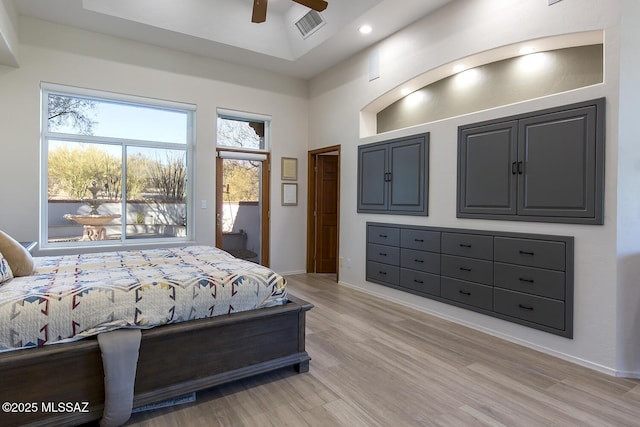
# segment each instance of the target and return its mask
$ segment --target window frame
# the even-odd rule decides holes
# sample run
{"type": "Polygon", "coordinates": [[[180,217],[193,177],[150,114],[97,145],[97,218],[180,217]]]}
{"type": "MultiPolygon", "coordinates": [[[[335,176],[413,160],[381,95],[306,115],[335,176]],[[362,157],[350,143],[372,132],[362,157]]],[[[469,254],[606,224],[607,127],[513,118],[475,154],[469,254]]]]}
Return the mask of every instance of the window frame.
{"type": "Polygon", "coordinates": [[[196,105],[110,92],[61,85],[42,82],[40,86],[41,127],[40,138],[41,155],[40,170],[40,200],[39,213],[40,219],[39,248],[43,250],[99,247],[121,247],[186,242],[193,241],[195,234],[195,215],[194,190],[195,164],[194,160],[196,105]],[[49,174],[48,160],[49,152],[49,142],[52,140],[119,146],[122,158],[121,208],[122,212],[121,236],[119,240],[59,242],[49,242],[48,178],[49,174]],[[127,147],[135,147],[185,151],[186,160],[186,187],[185,191],[186,227],[186,236],[176,237],[127,238],[126,229],[127,204],[126,189],[127,163],[127,147]],[[48,120],[48,95],[76,97],[103,102],[132,105],[144,108],[153,108],[178,111],[187,114],[186,143],[166,142],[54,132],[49,131],[48,120]]]}
{"type": "Polygon", "coordinates": [[[272,116],[268,115],[238,111],[220,108],[217,108],[216,115],[216,147],[217,151],[233,151],[246,152],[267,153],[271,153],[271,128],[272,116]],[[218,137],[218,130],[217,121],[220,119],[248,122],[263,122],[265,127],[264,134],[264,148],[259,148],[237,147],[219,144],[218,137]]]}

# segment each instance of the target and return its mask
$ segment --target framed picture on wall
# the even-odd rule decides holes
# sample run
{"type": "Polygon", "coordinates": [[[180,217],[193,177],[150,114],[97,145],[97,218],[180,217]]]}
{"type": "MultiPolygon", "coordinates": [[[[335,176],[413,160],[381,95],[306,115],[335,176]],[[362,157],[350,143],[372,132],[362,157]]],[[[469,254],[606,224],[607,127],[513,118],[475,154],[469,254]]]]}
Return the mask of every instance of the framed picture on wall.
{"type": "Polygon", "coordinates": [[[297,158],[282,157],[281,162],[281,180],[297,180],[297,158]]]}
{"type": "Polygon", "coordinates": [[[293,206],[297,205],[297,183],[282,183],[282,206],[293,206]]]}

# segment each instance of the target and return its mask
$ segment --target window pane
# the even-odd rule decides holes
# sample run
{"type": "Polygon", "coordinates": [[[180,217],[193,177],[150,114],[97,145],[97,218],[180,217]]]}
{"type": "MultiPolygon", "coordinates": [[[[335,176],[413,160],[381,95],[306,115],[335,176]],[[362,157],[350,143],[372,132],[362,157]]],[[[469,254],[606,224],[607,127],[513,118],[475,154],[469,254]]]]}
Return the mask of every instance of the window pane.
{"type": "Polygon", "coordinates": [[[186,170],[186,151],[154,148],[127,147],[127,198],[126,202],[127,218],[127,238],[186,237],[186,170]]]}
{"type": "Polygon", "coordinates": [[[86,143],[57,140],[50,140],[48,146],[48,242],[119,239],[121,234],[120,219],[121,210],[122,166],[121,147],[115,145],[86,143]]]}
{"type": "Polygon", "coordinates": [[[188,112],[180,111],[123,103],[54,94],[48,94],[48,130],[51,132],[135,140],[187,144],[188,112]]]}
{"type": "Polygon", "coordinates": [[[218,117],[217,146],[237,147],[236,148],[265,150],[265,122],[257,121],[240,120],[218,117]]]}
{"type": "Polygon", "coordinates": [[[260,182],[262,162],[256,161],[229,159],[223,159],[223,215],[222,222],[223,232],[232,232],[250,228],[251,223],[255,223],[260,221],[260,213],[259,209],[260,195],[260,182]],[[239,210],[242,205],[245,214],[239,216],[239,210]],[[248,219],[248,224],[237,226],[241,224],[248,219]]]}

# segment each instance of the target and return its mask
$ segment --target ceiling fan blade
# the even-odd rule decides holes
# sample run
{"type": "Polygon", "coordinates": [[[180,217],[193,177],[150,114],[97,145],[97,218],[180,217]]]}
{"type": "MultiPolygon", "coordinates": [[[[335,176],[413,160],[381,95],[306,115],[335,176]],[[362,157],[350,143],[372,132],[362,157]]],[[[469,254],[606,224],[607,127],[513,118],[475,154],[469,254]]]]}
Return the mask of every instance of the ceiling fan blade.
{"type": "Polygon", "coordinates": [[[323,11],[327,8],[328,5],[327,1],[321,0],[292,0],[295,2],[312,9],[318,11],[318,12],[323,11]]]}
{"type": "Polygon", "coordinates": [[[267,0],[254,0],[253,10],[252,15],[252,23],[261,23],[266,21],[267,7],[267,0]]]}

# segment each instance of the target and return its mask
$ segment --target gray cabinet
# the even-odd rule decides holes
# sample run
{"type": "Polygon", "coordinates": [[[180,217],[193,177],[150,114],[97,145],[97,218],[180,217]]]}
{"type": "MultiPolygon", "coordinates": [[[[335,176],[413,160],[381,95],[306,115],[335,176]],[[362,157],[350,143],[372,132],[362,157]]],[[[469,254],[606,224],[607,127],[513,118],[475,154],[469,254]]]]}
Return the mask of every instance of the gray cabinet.
{"type": "Polygon", "coordinates": [[[593,224],[603,224],[604,154],[604,98],[577,104],[460,127],[458,139],[458,178],[457,217],[476,218],[593,224]]]}
{"type": "Polygon", "coordinates": [[[571,338],[573,333],[573,237],[446,228],[377,223],[367,223],[367,252],[366,277],[368,281],[521,324],[565,337],[571,338]]]}
{"type": "Polygon", "coordinates": [[[358,147],[358,201],[357,208],[358,212],[387,213],[413,215],[426,215],[428,211],[428,166],[429,134],[418,135],[371,144],[362,145],[358,147]]]}

